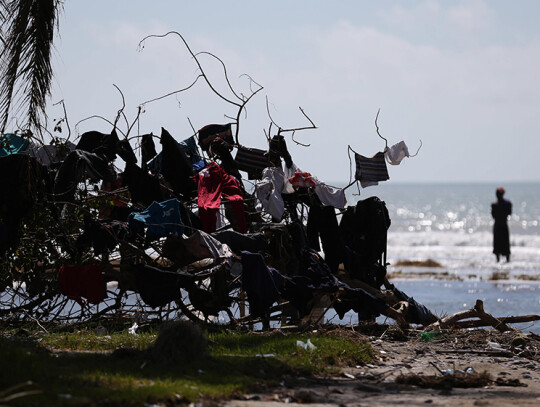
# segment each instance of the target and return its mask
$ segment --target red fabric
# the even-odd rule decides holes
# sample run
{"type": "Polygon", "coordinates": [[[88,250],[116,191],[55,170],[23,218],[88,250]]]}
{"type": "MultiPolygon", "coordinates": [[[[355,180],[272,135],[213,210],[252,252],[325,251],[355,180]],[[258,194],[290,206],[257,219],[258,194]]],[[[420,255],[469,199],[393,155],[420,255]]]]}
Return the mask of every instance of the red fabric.
{"type": "Polygon", "coordinates": [[[289,177],[289,181],[293,186],[298,187],[313,187],[317,186],[317,185],[313,179],[311,174],[306,172],[295,172],[294,176],[290,178],[289,177]]]}
{"type": "Polygon", "coordinates": [[[198,177],[198,199],[199,215],[205,232],[210,233],[216,230],[216,221],[217,211],[221,204],[222,197],[232,203],[233,210],[235,214],[237,226],[234,229],[244,234],[247,230],[247,226],[243,206],[243,198],[241,189],[237,180],[225,172],[223,168],[214,162],[211,162],[207,167],[199,172],[198,177]]]}
{"type": "Polygon", "coordinates": [[[86,298],[90,303],[97,304],[104,300],[105,296],[105,285],[103,277],[101,265],[91,265],[87,266],[62,266],[59,271],[60,292],[69,298],[75,300],[82,304],[82,297],[86,298]]]}

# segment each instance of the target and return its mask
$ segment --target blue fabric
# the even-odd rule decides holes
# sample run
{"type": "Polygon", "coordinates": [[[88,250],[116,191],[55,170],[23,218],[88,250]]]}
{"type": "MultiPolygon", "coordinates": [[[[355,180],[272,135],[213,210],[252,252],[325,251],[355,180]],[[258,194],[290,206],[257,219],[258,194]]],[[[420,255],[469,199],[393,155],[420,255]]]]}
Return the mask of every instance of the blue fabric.
{"type": "MultiPolygon", "coordinates": [[[[182,149],[183,148],[191,162],[194,171],[197,172],[204,168],[206,164],[200,155],[194,136],[188,138],[178,143],[182,149]]],[[[162,170],[162,152],[159,152],[149,163],[148,161],[147,167],[152,174],[160,174],[162,170]]]]}
{"type": "Polygon", "coordinates": [[[194,165],[200,161],[201,161],[201,159],[195,138],[195,136],[192,136],[184,140],[179,143],[184,149],[186,149],[189,156],[191,160],[191,163],[194,165]]]}
{"type": "Polygon", "coordinates": [[[154,201],[145,211],[131,213],[128,217],[129,226],[137,233],[143,233],[146,226],[146,241],[151,241],[159,239],[161,237],[165,237],[170,233],[180,237],[184,231],[184,225],[181,218],[180,211],[180,202],[175,198],[158,203],[154,201]]]}
{"type": "Polygon", "coordinates": [[[28,139],[19,136],[15,134],[9,134],[11,133],[0,136],[0,157],[9,155],[14,154],[21,153],[27,150],[29,143],[28,139]]]}

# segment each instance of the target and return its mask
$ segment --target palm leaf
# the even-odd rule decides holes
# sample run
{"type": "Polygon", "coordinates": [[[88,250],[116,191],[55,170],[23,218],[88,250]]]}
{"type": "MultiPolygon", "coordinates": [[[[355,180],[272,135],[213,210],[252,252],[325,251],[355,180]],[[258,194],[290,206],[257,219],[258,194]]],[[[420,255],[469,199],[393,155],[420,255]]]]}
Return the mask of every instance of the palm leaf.
{"type": "Polygon", "coordinates": [[[11,114],[19,119],[27,129],[33,130],[35,134],[39,134],[46,123],[46,116],[45,111],[47,98],[50,94],[53,73],[51,62],[54,35],[61,6],[61,0],[12,0],[6,3],[4,16],[7,23],[4,39],[4,47],[0,54],[0,125],[3,132],[11,114]]]}

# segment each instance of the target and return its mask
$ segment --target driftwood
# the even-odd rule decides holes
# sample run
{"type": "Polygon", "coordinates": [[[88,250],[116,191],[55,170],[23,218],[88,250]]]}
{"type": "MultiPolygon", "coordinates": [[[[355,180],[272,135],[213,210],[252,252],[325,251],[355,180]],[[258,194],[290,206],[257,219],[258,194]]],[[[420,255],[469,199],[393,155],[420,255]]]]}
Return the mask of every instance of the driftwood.
{"type": "Polygon", "coordinates": [[[478,318],[481,325],[479,326],[491,326],[502,332],[516,330],[513,328],[508,326],[502,319],[498,319],[489,314],[484,311],[483,301],[477,300],[474,308],[464,311],[462,311],[446,317],[428,326],[425,330],[442,329],[446,329],[454,327],[460,327],[458,323],[465,319],[474,318],[478,318]]]}
{"type": "MultiPolygon", "coordinates": [[[[514,316],[498,318],[501,322],[506,324],[511,323],[521,323],[532,322],[540,320],[540,315],[526,315],[522,316],[514,316]]],[[[465,328],[475,328],[487,326],[491,326],[482,320],[467,320],[465,321],[459,321],[454,324],[455,327],[467,329],[465,328]]]]}

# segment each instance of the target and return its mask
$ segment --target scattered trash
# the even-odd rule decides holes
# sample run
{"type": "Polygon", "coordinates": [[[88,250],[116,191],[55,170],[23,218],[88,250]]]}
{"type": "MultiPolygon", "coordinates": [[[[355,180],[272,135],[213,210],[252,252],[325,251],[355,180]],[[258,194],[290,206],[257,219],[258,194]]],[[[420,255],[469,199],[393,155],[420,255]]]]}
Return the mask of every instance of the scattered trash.
{"type": "Polygon", "coordinates": [[[128,329],[129,334],[137,335],[136,330],[137,330],[139,326],[138,326],[137,322],[134,322],[132,326],[128,329]]]}
{"type": "Polygon", "coordinates": [[[347,373],[343,373],[343,376],[351,379],[355,379],[356,377],[354,375],[347,373]]]}
{"type": "Polygon", "coordinates": [[[487,344],[488,348],[492,350],[499,351],[506,351],[500,344],[496,342],[488,341],[487,344]]]}
{"type": "Polygon", "coordinates": [[[308,339],[306,343],[302,342],[304,341],[297,340],[296,344],[300,347],[309,350],[315,350],[316,348],[316,346],[308,339]]]}
{"type": "Polygon", "coordinates": [[[466,367],[465,373],[470,374],[474,374],[474,369],[472,367],[468,367],[467,369],[466,367]]]}
{"type": "Polygon", "coordinates": [[[442,332],[438,331],[429,331],[431,332],[426,332],[422,333],[421,338],[422,340],[427,341],[431,341],[441,336],[442,334],[442,332]]]}
{"type": "Polygon", "coordinates": [[[267,358],[273,358],[277,356],[274,354],[257,354],[254,356],[258,357],[267,358]]]}

